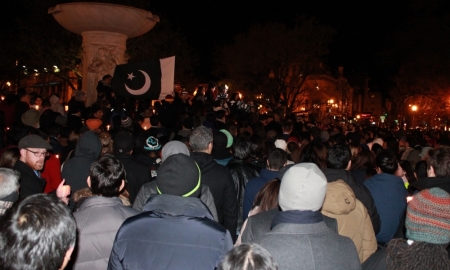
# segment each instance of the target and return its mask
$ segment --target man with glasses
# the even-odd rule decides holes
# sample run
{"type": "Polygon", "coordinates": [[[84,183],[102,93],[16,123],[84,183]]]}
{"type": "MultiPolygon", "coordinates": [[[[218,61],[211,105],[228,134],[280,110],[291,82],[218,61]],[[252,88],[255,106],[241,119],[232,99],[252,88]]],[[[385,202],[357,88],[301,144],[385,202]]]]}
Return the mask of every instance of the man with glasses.
{"type": "MultiPolygon", "coordinates": [[[[41,178],[40,172],[43,168],[45,163],[45,158],[49,155],[48,150],[53,149],[43,138],[37,135],[27,135],[19,141],[18,146],[20,150],[20,157],[15,164],[13,169],[19,171],[21,176],[19,181],[20,187],[19,194],[19,198],[22,199],[34,194],[43,193],[46,183],[45,179],[41,178]]],[[[56,195],[67,204],[68,200],[67,197],[70,193],[70,186],[64,186],[64,179],[56,190],[56,195]]]]}

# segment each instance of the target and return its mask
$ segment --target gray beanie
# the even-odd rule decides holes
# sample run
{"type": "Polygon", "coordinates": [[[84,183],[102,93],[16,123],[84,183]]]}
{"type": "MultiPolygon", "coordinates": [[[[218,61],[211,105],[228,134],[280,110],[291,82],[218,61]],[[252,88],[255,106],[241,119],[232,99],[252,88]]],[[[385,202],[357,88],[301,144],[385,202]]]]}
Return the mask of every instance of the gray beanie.
{"type": "Polygon", "coordinates": [[[186,155],[190,157],[190,153],[186,145],[183,143],[179,141],[170,141],[163,147],[161,153],[161,157],[162,161],[163,161],[172,155],[181,153],[186,155]]]}
{"type": "Polygon", "coordinates": [[[321,170],[313,163],[302,163],[291,166],[285,173],[282,178],[280,188],[278,199],[282,211],[295,210],[305,211],[309,210],[312,211],[317,211],[321,209],[325,198],[327,187],[327,181],[325,176],[321,170]]]}

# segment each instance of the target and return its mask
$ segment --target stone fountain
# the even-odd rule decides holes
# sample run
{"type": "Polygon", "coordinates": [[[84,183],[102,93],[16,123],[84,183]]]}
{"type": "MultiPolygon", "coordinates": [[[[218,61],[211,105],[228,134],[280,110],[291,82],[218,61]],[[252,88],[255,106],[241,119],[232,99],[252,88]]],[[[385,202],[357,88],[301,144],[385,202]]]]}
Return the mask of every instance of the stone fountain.
{"type": "Polygon", "coordinates": [[[132,7],[105,3],[81,2],[59,4],[54,7],[49,8],[48,13],[54,16],[56,21],[69,31],[82,35],[83,41],[82,46],[83,50],[82,63],[82,89],[87,92],[87,105],[91,105],[96,99],[96,86],[103,76],[107,74],[113,75],[116,65],[127,63],[127,58],[125,55],[127,39],[142,35],[152,29],[159,20],[159,17],[148,11],[132,7]]]}

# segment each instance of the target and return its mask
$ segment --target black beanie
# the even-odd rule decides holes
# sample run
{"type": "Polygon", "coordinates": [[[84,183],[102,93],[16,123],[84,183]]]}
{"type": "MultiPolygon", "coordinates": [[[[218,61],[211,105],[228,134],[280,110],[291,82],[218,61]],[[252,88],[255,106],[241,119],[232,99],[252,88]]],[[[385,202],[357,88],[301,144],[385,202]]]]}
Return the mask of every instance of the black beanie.
{"type": "Polygon", "coordinates": [[[185,197],[199,197],[201,189],[201,174],[200,169],[195,161],[189,156],[180,153],[172,155],[165,159],[163,163],[159,167],[157,171],[156,183],[158,194],[167,194],[185,197]]]}

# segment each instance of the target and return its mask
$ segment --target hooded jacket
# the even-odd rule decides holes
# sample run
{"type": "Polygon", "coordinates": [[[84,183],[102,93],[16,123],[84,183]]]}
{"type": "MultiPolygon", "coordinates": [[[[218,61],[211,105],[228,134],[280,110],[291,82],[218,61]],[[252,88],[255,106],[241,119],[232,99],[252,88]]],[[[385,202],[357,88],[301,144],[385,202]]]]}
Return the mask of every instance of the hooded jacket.
{"type": "MultiPolygon", "coordinates": [[[[81,135],[76,147],[75,152],[75,156],[64,163],[62,171],[62,177],[66,180],[65,184],[71,186],[71,194],[73,194],[80,189],[88,187],[87,184],[87,179],[89,175],[89,170],[92,163],[97,160],[101,152],[102,146],[101,142],[97,134],[91,131],[87,131],[81,135]]],[[[71,201],[69,205],[73,208],[74,204],[71,196],[71,201]]]]}
{"type": "MultiPolygon", "coordinates": [[[[137,210],[142,211],[147,202],[152,195],[157,195],[158,193],[156,187],[156,181],[151,181],[153,182],[146,183],[142,186],[133,204],[133,208],[137,210]]],[[[218,218],[213,196],[210,191],[209,186],[202,184],[201,187],[201,191],[200,198],[203,203],[207,206],[213,217],[215,221],[218,221],[218,218]]]]}
{"type": "Polygon", "coordinates": [[[238,209],[236,193],[233,180],[229,171],[226,167],[218,164],[214,159],[212,155],[201,152],[192,152],[190,155],[199,166],[202,174],[202,183],[208,186],[214,198],[214,202],[216,207],[219,223],[223,225],[230,233],[233,238],[236,234],[236,231],[238,215],[238,209]]]}
{"type": "Polygon", "coordinates": [[[338,180],[343,180],[346,184],[350,186],[354,193],[356,198],[365,206],[369,214],[375,234],[377,234],[381,227],[381,223],[379,214],[375,205],[374,200],[369,190],[363,185],[356,182],[353,177],[350,171],[342,169],[337,169],[321,168],[322,171],[326,177],[328,182],[332,182],[338,180]]]}
{"type": "Polygon", "coordinates": [[[367,258],[377,250],[377,242],[370,218],[368,214],[367,210],[361,202],[355,198],[355,195],[351,188],[342,180],[338,180],[327,184],[327,191],[323,206],[321,211],[323,215],[336,219],[338,224],[338,232],[340,235],[349,237],[354,243],[359,256],[360,262],[364,262],[367,258]]]}
{"type": "Polygon", "coordinates": [[[150,197],[144,208],[144,213],[127,219],[122,225],[117,233],[109,261],[108,269],[215,269],[225,255],[233,246],[230,234],[223,226],[214,221],[206,206],[198,198],[190,197],[185,197],[163,194],[150,197]]]}

